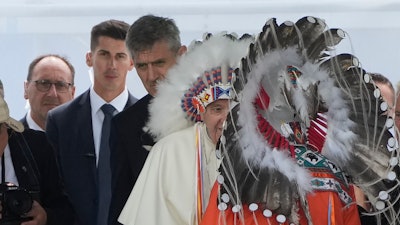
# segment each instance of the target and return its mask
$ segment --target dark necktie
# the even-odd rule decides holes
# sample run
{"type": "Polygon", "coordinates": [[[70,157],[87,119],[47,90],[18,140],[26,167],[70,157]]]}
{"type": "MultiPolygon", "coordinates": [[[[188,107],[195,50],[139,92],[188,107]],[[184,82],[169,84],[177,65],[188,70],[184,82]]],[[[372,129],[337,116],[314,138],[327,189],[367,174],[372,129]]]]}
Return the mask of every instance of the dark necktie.
{"type": "Polygon", "coordinates": [[[110,152],[109,141],[111,120],[113,116],[114,111],[116,110],[112,105],[108,104],[104,104],[101,108],[104,114],[104,118],[102,128],[100,142],[100,147],[98,165],[98,177],[99,203],[99,207],[97,219],[97,225],[106,225],[108,222],[108,214],[111,196],[111,182],[110,159],[110,152]]]}

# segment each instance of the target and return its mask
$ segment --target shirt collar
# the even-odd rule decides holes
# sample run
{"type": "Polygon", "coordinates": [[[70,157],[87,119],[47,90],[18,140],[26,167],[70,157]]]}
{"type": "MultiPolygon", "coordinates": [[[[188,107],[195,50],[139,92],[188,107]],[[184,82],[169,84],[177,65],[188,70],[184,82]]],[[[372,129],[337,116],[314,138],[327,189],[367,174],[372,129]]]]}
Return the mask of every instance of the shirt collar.
{"type": "Polygon", "coordinates": [[[31,115],[31,110],[29,110],[26,117],[26,120],[29,128],[34,130],[43,131],[44,131],[33,119],[31,115]]]}
{"type": "MultiPolygon", "coordinates": [[[[129,96],[127,88],[125,87],[124,91],[110,102],[107,102],[116,108],[117,111],[120,112],[124,109],[128,100],[128,96],[129,96]]],[[[103,98],[102,98],[94,91],[93,86],[92,86],[90,90],[90,96],[92,111],[97,112],[99,109],[100,111],[101,106],[107,103],[103,98]]]]}

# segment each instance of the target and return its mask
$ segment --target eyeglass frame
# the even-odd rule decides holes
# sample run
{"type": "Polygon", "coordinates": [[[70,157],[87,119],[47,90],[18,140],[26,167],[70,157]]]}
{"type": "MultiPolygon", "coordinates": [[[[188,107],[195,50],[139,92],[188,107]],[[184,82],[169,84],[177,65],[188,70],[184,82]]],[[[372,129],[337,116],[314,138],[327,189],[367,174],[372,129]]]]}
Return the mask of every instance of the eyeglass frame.
{"type": "Polygon", "coordinates": [[[64,93],[68,92],[69,88],[74,85],[72,83],[61,81],[52,82],[52,81],[45,79],[38,79],[40,80],[28,81],[30,82],[34,82],[36,87],[38,91],[43,92],[48,92],[54,84],[57,93],[64,93]],[[46,89],[44,85],[49,85],[46,89]],[[64,88],[65,86],[65,90],[59,89],[60,88],[64,88]]]}

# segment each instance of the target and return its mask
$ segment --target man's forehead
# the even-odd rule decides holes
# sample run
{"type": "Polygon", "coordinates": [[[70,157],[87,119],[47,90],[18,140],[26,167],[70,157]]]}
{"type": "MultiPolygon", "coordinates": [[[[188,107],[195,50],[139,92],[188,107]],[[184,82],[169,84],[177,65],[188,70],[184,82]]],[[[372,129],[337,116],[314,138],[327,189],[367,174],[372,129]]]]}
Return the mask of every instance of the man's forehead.
{"type": "Polygon", "coordinates": [[[158,62],[171,60],[176,58],[176,54],[174,54],[169,50],[158,50],[154,51],[148,50],[144,50],[146,51],[142,51],[135,55],[133,59],[136,65],[137,64],[146,64],[158,62]]]}
{"type": "Polygon", "coordinates": [[[50,56],[48,56],[42,59],[35,65],[34,70],[38,68],[40,69],[45,68],[50,68],[48,67],[55,68],[65,68],[69,69],[68,65],[61,59],[56,57],[50,56]]]}
{"type": "Polygon", "coordinates": [[[128,54],[128,53],[124,40],[121,40],[108,37],[104,36],[100,37],[99,37],[97,45],[94,50],[94,52],[99,52],[99,51],[112,53],[115,54],[128,54]]]}
{"type": "Polygon", "coordinates": [[[170,55],[175,55],[175,54],[171,49],[168,43],[169,42],[163,41],[157,41],[159,42],[155,42],[151,47],[136,52],[134,58],[136,58],[140,59],[145,57],[160,58],[164,58],[172,56],[170,55]]]}

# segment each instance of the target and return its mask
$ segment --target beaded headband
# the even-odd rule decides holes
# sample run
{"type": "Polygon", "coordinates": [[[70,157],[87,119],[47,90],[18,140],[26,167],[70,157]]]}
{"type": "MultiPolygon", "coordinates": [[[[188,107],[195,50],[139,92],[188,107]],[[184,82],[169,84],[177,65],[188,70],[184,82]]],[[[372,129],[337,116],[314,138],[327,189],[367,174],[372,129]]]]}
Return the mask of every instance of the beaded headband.
{"type": "Polygon", "coordinates": [[[200,121],[200,113],[205,112],[205,108],[211,103],[217,100],[222,99],[232,99],[233,95],[232,90],[232,85],[235,80],[235,74],[233,68],[221,67],[212,68],[211,71],[205,71],[202,76],[199,76],[191,88],[186,91],[183,97],[181,106],[183,110],[191,121],[200,121]]]}
{"type": "Polygon", "coordinates": [[[254,40],[252,36],[244,36],[238,38],[232,34],[222,33],[213,35],[209,34],[203,37],[203,41],[193,41],[188,48],[188,52],[181,56],[178,60],[175,66],[169,69],[165,79],[158,84],[157,89],[157,94],[149,106],[149,110],[150,118],[147,124],[149,131],[154,138],[158,140],[167,135],[191,126],[196,122],[200,121],[200,113],[205,111],[208,105],[220,99],[233,99],[236,94],[233,90],[233,85],[236,79],[235,69],[239,67],[241,58],[248,52],[248,47],[254,40]]]}

